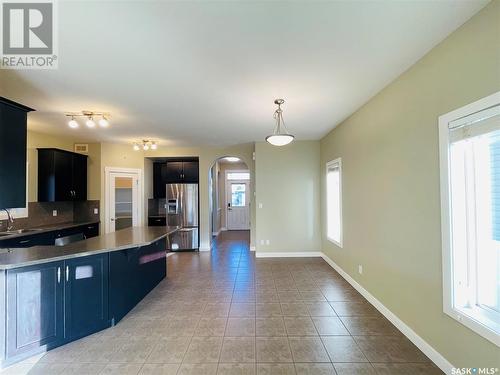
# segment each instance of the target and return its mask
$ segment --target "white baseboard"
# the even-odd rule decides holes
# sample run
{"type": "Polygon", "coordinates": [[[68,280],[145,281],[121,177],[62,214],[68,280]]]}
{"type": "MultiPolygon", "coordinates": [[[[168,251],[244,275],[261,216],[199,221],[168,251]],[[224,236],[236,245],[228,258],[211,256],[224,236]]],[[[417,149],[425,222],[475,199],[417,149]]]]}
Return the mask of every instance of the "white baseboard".
{"type": "Polygon", "coordinates": [[[250,246],[250,251],[256,251],[256,247],[254,246],[250,246]]]}
{"type": "Polygon", "coordinates": [[[219,231],[219,232],[223,231],[227,231],[227,228],[225,227],[221,227],[219,231]]]}
{"type": "Polygon", "coordinates": [[[220,234],[221,230],[220,228],[218,231],[214,232],[212,232],[212,236],[218,236],[220,234]]]}
{"type": "Polygon", "coordinates": [[[211,250],[210,247],[200,247],[199,250],[200,252],[205,251],[209,251],[211,250]]]}
{"type": "Polygon", "coordinates": [[[323,253],[318,251],[302,252],[270,252],[256,251],[255,255],[257,259],[258,258],[281,258],[302,257],[322,257],[323,253]]]}
{"type": "Polygon", "coordinates": [[[398,317],[363,287],[346,272],[325,254],[321,253],[322,258],[334,269],[362,295],[383,315],[414,344],[435,364],[444,372],[450,375],[454,366],[449,362],[436,350],[415,332],[398,317]]]}

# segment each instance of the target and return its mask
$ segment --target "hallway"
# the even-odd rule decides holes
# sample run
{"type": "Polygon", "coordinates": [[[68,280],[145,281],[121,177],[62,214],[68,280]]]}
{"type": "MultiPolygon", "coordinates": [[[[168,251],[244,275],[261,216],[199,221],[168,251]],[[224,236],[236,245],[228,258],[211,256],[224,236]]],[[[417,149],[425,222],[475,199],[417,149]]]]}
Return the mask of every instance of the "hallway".
{"type": "Polygon", "coordinates": [[[302,375],[331,374],[345,375],[382,374],[432,375],[442,373],[426,357],[370,305],[323,260],[318,258],[256,259],[249,249],[249,231],[222,232],[216,242],[212,253],[176,253],[168,257],[168,277],[116,326],[49,352],[43,356],[17,365],[4,372],[11,374],[180,374],[239,374],[298,374],[302,375]]]}

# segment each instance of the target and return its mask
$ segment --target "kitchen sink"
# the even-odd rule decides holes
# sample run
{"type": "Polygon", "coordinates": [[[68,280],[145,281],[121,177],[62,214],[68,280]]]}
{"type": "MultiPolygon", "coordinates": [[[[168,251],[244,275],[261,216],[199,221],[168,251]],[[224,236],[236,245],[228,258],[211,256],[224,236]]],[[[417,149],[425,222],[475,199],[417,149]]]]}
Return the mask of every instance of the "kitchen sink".
{"type": "Polygon", "coordinates": [[[12,230],[8,231],[0,232],[0,236],[4,236],[16,234],[20,234],[36,232],[43,230],[41,229],[19,229],[17,230],[12,230]]]}

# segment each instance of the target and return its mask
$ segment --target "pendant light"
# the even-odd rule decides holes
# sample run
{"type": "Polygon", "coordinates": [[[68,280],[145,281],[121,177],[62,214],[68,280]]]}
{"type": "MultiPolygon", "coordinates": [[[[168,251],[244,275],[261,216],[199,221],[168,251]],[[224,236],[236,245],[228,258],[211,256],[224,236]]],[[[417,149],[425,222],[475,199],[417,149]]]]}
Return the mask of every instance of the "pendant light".
{"type": "Polygon", "coordinates": [[[266,137],[267,142],[274,146],[283,146],[288,144],[292,142],[295,138],[293,135],[289,134],[284,122],[282,112],[281,106],[285,101],[282,99],[277,99],[273,102],[279,107],[274,113],[274,117],[276,120],[276,126],[273,134],[266,137]]]}

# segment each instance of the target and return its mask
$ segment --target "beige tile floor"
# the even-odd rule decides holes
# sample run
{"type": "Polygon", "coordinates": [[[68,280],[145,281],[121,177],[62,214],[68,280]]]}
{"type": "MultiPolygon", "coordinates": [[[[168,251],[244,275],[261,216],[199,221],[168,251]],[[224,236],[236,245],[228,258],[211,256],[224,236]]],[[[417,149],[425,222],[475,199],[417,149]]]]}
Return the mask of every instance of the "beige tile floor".
{"type": "Polygon", "coordinates": [[[176,253],[168,258],[168,277],[158,286],[116,326],[56,349],[7,369],[6,374],[76,374],[207,375],[213,374],[306,375],[393,375],[424,375],[443,374],[421,352],[369,304],[324,261],[316,258],[274,259],[256,259],[249,250],[248,231],[225,232],[220,236],[212,253],[176,253]]]}

